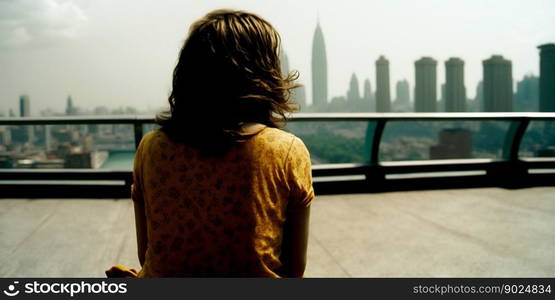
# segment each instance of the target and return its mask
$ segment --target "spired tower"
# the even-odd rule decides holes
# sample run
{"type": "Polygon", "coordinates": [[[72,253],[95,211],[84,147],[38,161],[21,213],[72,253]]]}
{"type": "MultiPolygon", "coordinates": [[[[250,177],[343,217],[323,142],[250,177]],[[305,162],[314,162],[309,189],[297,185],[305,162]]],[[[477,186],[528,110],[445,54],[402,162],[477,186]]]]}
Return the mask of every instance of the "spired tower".
{"type": "Polygon", "coordinates": [[[445,62],[445,74],[446,78],[445,89],[445,112],[466,112],[466,90],[464,84],[464,61],[459,58],[452,57],[445,62]]]}
{"type": "Polygon", "coordinates": [[[327,69],[327,64],[325,44],[322,30],[319,21],[318,22],[314,34],[312,46],[312,59],[311,63],[312,69],[312,105],[320,107],[327,104],[328,94],[327,69]]]}
{"type": "Polygon", "coordinates": [[[430,57],[423,57],[415,62],[415,86],[414,90],[415,96],[415,112],[437,112],[437,78],[436,71],[437,61],[430,57]]]}
{"type": "Polygon", "coordinates": [[[389,73],[389,62],[384,56],[380,56],[376,63],[376,112],[390,112],[391,110],[390,88],[389,73]]]}
{"type": "Polygon", "coordinates": [[[483,61],[483,81],[484,103],[484,112],[509,112],[513,111],[513,93],[512,66],[511,61],[506,59],[499,55],[493,55],[492,57],[483,61]]]}

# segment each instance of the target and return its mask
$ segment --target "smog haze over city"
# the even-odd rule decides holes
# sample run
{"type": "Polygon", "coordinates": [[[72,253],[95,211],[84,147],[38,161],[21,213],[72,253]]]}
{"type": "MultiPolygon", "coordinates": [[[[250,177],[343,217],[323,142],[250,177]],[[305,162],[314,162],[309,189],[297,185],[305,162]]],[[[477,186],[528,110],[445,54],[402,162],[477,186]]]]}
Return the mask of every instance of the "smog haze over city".
{"type": "Polygon", "coordinates": [[[283,47],[288,56],[290,68],[299,70],[301,83],[305,85],[307,102],[311,103],[311,49],[314,32],[318,19],[325,39],[328,73],[328,98],[346,95],[353,72],[361,83],[368,78],[374,91],[376,84],[375,62],[381,54],[389,59],[392,94],[395,98],[395,82],[406,78],[414,88],[414,62],[422,56],[430,56],[438,61],[438,91],[445,78],[444,62],[450,57],[461,57],[465,62],[465,82],[468,98],[474,98],[477,84],[482,79],[482,61],[497,53],[512,61],[514,82],[529,74],[539,75],[539,60],[537,46],[555,40],[555,0],[515,1],[486,1],[480,0],[458,1],[433,0],[411,1],[253,1],[195,1],[77,0],[73,1],[53,0],[0,0],[0,113],[6,114],[10,108],[17,113],[19,95],[28,94],[31,100],[31,116],[46,110],[63,113],[68,95],[72,96],[75,105],[88,110],[98,106],[114,107],[129,106],[142,110],[155,110],[164,106],[170,89],[171,75],[180,48],[191,23],[213,9],[222,8],[242,9],[259,14],[273,24],[281,34],[283,47]]]}

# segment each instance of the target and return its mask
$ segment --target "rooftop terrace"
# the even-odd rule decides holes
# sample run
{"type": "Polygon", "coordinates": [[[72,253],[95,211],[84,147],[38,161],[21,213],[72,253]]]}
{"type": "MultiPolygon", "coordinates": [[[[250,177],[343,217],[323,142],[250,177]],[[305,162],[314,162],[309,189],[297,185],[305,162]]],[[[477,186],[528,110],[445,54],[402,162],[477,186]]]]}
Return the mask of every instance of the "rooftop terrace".
{"type": "MultiPolygon", "coordinates": [[[[313,201],[307,277],[511,277],[529,276],[534,277],[555,277],[555,187],[537,187],[513,190],[489,188],[319,196],[313,201]]],[[[127,199],[40,199],[36,200],[16,199],[0,199],[0,277],[102,277],[105,269],[116,263],[138,268],[132,202],[127,199]]]]}
{"type": "MultiPolygon", "coordinates": [[[[313,162],[314,187],[318,195],[313,204],[306,277],[555,277],[555,113],[505,113],[393,114],[301,114],[295,115],[287,129],[301,137],[309,149],[313,162]]],[[[117,263],[138,269],[132,202],[128,199],[131,182],[131,158],[144,133],[154,129],[152,117],[79,117],[54,118],[0,118],[4,148],[4,162],[15,162],[15,167],[0,167],[0,277],[103,277],[105,269],[117,263]],[[110,160],[122,158],[124,165],[112,164],[100,169],[66,166],[62,169],[18,168],[18,162],[25,151],[53,155],[50,131],[59,133],[57,144],[64,146],[63,132],[82,135],[82,144],[100,152],[110,150],[110,160]],[[17,136],[29,131],[31,125],[44,137],[43,141],[23,140],[10,144],[7,138],[12,131],[17,136]]]]}

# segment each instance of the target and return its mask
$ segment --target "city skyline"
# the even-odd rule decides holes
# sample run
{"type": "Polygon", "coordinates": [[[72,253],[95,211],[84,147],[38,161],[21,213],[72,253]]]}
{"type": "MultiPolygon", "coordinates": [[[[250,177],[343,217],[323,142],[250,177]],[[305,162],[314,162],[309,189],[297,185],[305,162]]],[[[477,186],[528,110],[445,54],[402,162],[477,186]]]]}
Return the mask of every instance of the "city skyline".
{"type": "MultiPolygon", "coordinates": [[[[390,95],[389,62],[382,54],[376,61],[376,93],[372,93],[370,79],[365,79],[361,92],[356,72],[352,74],[346,95],[332,97],[331,101],[327,101],[327,64],[323,34],[318,23],[314,33],[313,43],[312,74],[318,85],[313,85],[313,95],[319,95],[319,99],[314,99],[310,105],[306,103],[304,85],[293,91],[292,98],[299,104],[299,108],[305,112],[341,111],[376,112],[410,112],[412,106],[415,112],[488,112],[535,111],[554,111],[552,95],[555,74],[551,68],[554,63],[555,44],[551,43],[538,46],[542,76],[525,75],[522,80],[514,80],[512,74],[512,62],[499,54],[482,61],[483,77],[476,87],[476,97],[472,99],[467,98],[464,80],[464,60],[457,57],[452,57],[445,61],[445,82],[440,84],[441,96],[437,98],[437,61],[431,57],[422,57],[414,63],[415,74],[414,105],[410,103],[409,82],[404,79],[396,82],[396,98],[393,104],[390,95]],[[516,82],[516,89],[512,88],[516,82]]],[[[29,96],[23,93],[19,99],[19,117],[31,117],[29,96]]],[[[81,111],[73,105],[73,99],[69,94],[64,115],[90,114],[90,110],[81,111]]],[[[287,77],[291,72],[286,52],[281,48],[279,54],[281,72],[287,77]]],[[[109,113],[109,109],[98,105],[91,114],[109,113]]],[[[136,108],[127,106],[125,112],[133,114],[139,112],[136,108]]],[[[60,115],[48,109],[40,115],[60,115]]],[[[119,110],[111,110],[112,114],[120,114],[124,110],[121,106],[119,110]]],[[[10,108],[9,117],[16,116],[10,108]]],[[[0,118],[6,115],[0,112],[0,118]]]]}
{"type": "MultiPolygon", "coordinates": [[[[348,89],[346,95],[332,97],[331,101],[327,101],[327,64],[324,38],[321,28],[317,23],[313,39],[312,73],[314,81],[319,84],[312,87],[314,95],[319,95],[320,99],[313,99],[312,104],[306,104],[305,87],[301,85],[293,92],[292,97],[305,112],[339,111],[382,112],[410,112],[412,107],[415,112],[459,112],[472,111],[477,112],[508,111],[554,111],[547,105],[553,105],[551,91],[555,77],[552,71],[555,44],[551,43],[538,46],[542,76],[526,75],[520,80],[514,80],[512,74],[512,62],[499,55],[493,55],[488,59],[482,61],[483,69],[483,78],[477,85],[475,98],[471,99],[466,96],[466,87],[464,83],[464,60],[457,57],[452,57],[445,61],[445,82],[440,84],[441,96],[437,98],[437,61],[431,57],[423,57],[414,62],[415,79],[414,92],[414,104],[410,103],[409,82],[405,79],[396,82],[396,98],[393,103],[390,94],[389,62],[382,54],[376,61],[376,92],[372,94],[370,79],[365,79],[361,90],[356,73],[352,73],[348,89]]],[[[89,110],[79,111],[80,108],[74,106],[71,95],[68,95],[65,115],[90,114],[120,114],[124,111],[132,114],[140,112],[135,108],[128,106],[110,111],[106,106],[96,106],[93,111],[89,110]]],[[[30,117],[30,102],[28,94],[21,94],[19,102],[20,117],[30,117]]],[[[287,53],[281,48],[279,53],[281,72],[286,76],[291,73],[287,53]]],[[[48,109],[40,115],[57,115],[61,114],[48,109]]],[[[15,116],[11,108],[8,116],[15,116]]],[[[6,116],[1,111],[0,116],[6,116]]]]}
{"type": "MultiPolygon", "coordinates": [[[[405,78],[414,87],[412,63],[421,56],[430,56],[442,63],[450,57],[461,57],[465,62],[465,84],[468,98],[475,98],[475,86],[481,79],[481,61],[494,54],[500,54],[513,62],[513,76],[516,80],[527,74],[539,75],[538,45],[550,42],[554,35],[555,1],[534,1],[524,5],[517,1],[504,1],[502,6],[494,1],[421,1],[414,3],[403,1],[350,1],[345,5],[317,1],[289,2],[268,1],[264,3],[245,1],[232,5],[223,1],[210,1],[185,5],[179,1],[137,3],[123,0],[115,4],[84,0],[71,1],[40,0],[32,1],[1,2],[0,31],[4,37],[0,43],[0,64],[4,67],[0,77],[0,110],[7,114],[10,108],[18,111],[12,100],[27,93],[35,100],[31,114],[36,115],[47,106],[57,111],[63,109],[67,95],[71,94],[90,110],[95,106],[134,106],[141,110],[165,106],[171,80],[171,72],[188,26],[194,21],[210,10],[223,7],[248,10],[259,14],[272,23],[281,34],[284,48],[288,55],[290,68],[300,70],[300,82],[305,85],[307,103],[312,103],[310,42],[318,17],[325,37],[328,63],[328,100],[339,95],[345,95],[352,73],[362,82],[369,78],[375,88],[375,60],[383,53],[390,61],[390,79],[392,83],[405,78]]],[[[438,79],[444,78],[444,68],[438,68],[438,79]]],[[[397,98],[393,88],[391,99],[397,98]]]]}
{"type": "MultiPolygon", "coordinates": [[[[417,84],[411,91],[410,84],[406,79],[398,80],[394,86],[384,83],[384,89],[395,89],[397,98],[388,100],[389,109],[379,109],[378,100],[379,88],[373,93],[369,79],[365,79],[362,86],[359,86],[359,80],[354,72],[351,77],[348,89],[344,95],[335,96],[325,105],[315,106],[306,103],[305,86],[301,86],[293,91],[292,97],[295,102],[299,104],[302,112],[335,112],[342,112],[354,109],[359,112],[428,112],[433,111],[433,105],[436,112],[466,112],[511,111],[518,112],[553,111],[540,106],[540,77],[532,74],[526,75],[521,79],[511,78],[511,70],[498,72],[507,75],[501,87],[498,83],[489,83],[489,90],[494,91],[496,95],[488,95],[488,101],[484,100],[483,79],[476,86],[477,95],[474,99],[466,97],[466,88],[463,83],[464,71],[464,61],[458,58],[451,58],[445,62],[446,74],[445,82],[439,86],[442,91],[440,96],[433,94],[433,86],[438,85],[437,76],[437,63],[432,57],[423,57],[415,62],[415,77],[423,79],[425,83],[420,83],[420,87],[425,87],[424,96],[417,97],[417,84]],[[427,108],[417,108],[415,99],[420,97],[428,100],[427,108]],[[485,105],[493,106],[494,97],[498,103],[502,101],[501,108],[489,108],[485,105]],[[423,70],[422,65],[431,65],[431,69],[423,70]],[[511,81],[517,85],[515,89],[508,83],[511,81]],[[502,94],[494,90],[503,90],[502,94]],[[434,106],[432,103],[432,99],[436,99],[434,106]],[[357,104],[353,105],[357,101],[364,101],[357,104]],[[342,106],[337,100],[344,102],[342,106]],[[449,87],[450,80],[453,86],[449,87]],[[451,101],[450,97],[456,98],[451,101]]],[[[132,106],[115,106],[110,107],[102,105],[89,108],[74,104],[72,96],[68,94],[65,108],[58,110],[53,110],[49,107],[41,112],[40,116],[83,115],[109,115],[158,114],[162,108],[157,108],[142,110],[132,106]]],[[[18,113],[11,109],[7,113],[0,111],[0,117],[29,117],[31,104],[29,95],[23,94],[19,96],[18,113]]],[[[501,56],[493,55],[489,59],[483,60],[484,70],[484,77],[492,77],[486,73],[493,73],[486,68],[493,61],[502,60],[503,64],[511,64],[510,60],[506,60],[501,56]]],[[[287,57],[283,52],[284,62],[281,70],[287,71],[287,57]]],[[[545,79],[545,86],[549,88],[554,76],[545,79]]],[[[380,57],[376,62],[383,62],[386,58],[380,57]]]]}

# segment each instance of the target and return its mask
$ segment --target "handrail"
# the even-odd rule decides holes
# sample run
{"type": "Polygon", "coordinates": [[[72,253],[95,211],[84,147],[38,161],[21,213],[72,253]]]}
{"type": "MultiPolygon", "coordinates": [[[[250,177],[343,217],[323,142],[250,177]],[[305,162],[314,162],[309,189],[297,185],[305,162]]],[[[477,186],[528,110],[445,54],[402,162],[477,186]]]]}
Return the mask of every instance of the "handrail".
{"type": "MultiPolygon", "coordinates": [[[[321,193],[352,192],[374,190],[394,190],[430,188],[444,188],[457,185],[471,186],[536,185],[553,185],[555,174],[533,174],[528,171],[537,168],[544,170],[555,169],[555,159],[531,159],[519,158],[518,154],[523,137],[531,121],[555,121],[555,113],[299,113],[289,116],[289,122],[367,122],[364,149],[368,159],[363,163],[313,165],[313,175],[324,177],[362,175],[366,178],[363,183],[359,181],[315,182],[315,188],[321,193]],[[500,121],[509,122],[509,127],[505,134],[505,142],[502,146],[502,156],[498,159],[462,159],[379,162],[379,152],[382,136],[387,126],[392,122],[405,122],[408,121],[438,121],[500,121]],[[445,177],[415,179],[411,178],[386,179],[397,174],[436,172],[467,172],[480,169],[485,175],[465,176],[463,181],[445,177]],[[511,177],[510,182],[503,179],[511,177]]],[[[0,169],[0,180],[8,181],[25,180],[52,180],[54,184],[59,179],[91,180],[112,179],[123,181],[125,186],[99,189],[92,185],[74,186],[67,190],[64,185],[41,186],[41,192],[36,192],[36,197],[42,197],[46,194],[60,196],[87,195],[127,197],[132,178],[129,170],[103,170],[81,169],[77,170],[65,169],[61,170],[49,169],[0,169]]],[[[86,124],[90,125],[105,124],[125,124],[132,125],[136,148],[143,137],[145,124],[156,124],[153,115],[118,115],[116,116],[72,116],[0,118],[0,126],[86,124]]],[[[25,186],[19,185],[9,188],[9,184],[2,187],[0,198],[6,195],[14,197],[37,190],[33,185],[25,186]]]]}
{"type": "MultiPolygon", "coordinates": [[[[547,112],[492,112],[490,113],[299,113],[290,115],[288,120],[292,122],[304,122],[309,121],[313,122],[324,121],[328,122],[355,121],[376,122],[368,127],[366,138],[366,149],[368,153],[368,162],[376,165],[379,161],[379,149],[382,135],[388,121],[429,121],[464,120],[468,121],[477,120],[489,120],[512,121],[505,137],[502,156],[504,160],[517,161],[521,141],[531,120],[555,120],[555,113],[547,112]]],[[[135,145],[137,148],[143,135],[143,124],[155,124],[155,118],[150,115],[119,115],[115,116],[64,116],[42,117],[0,117],[0,125],[44,125],[67,124],[133,124],[135,145]]]]}
{"type": "Polygon", "coordinates": [[[390,121],[424,121],[443,120],[447,119],[452,120],[511,120],[524,118],[529,119],[543,120],[548,119],[555,119],[555,113],[547,112],[498,112],[484,113],[481,112],[477,113],[300,113],[292,115],[291,120],[294,121],[376,121],[381,120],[390,121]]]}
{"type": "MultiPolygon", "coordinates": [[[[555,113],[549,112],[494,112],[490,113],[297,113],[289,116],[289,121],[365,121],[390,120],[394,121],[443,120],[447,119],[452,120],[504,120],[529,119],[540,120],[555,119],[555,113]]],[[[155,123],[155,118],[151,115],[126,115],[104,116],[92,116],[85,115],[81,116],[63,116],[41,117],[0,117],[0,125],[35,125],[68,124],[131,124],[139,122],[142,123],[155,123]]]]}

